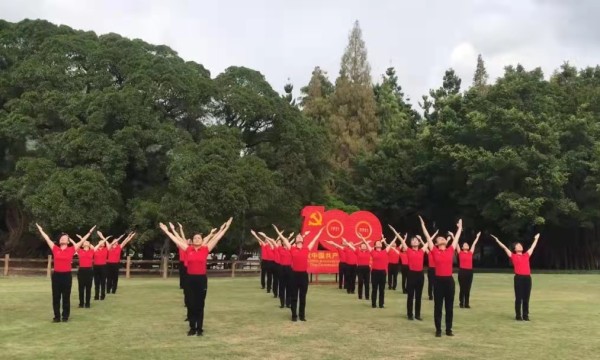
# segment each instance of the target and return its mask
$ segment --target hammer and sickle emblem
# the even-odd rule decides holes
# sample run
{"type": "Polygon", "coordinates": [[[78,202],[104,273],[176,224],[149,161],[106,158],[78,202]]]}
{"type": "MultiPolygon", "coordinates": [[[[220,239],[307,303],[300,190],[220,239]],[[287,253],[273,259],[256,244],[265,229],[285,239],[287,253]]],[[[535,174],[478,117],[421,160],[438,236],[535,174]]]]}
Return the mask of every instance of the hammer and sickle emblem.
{"type": "Polygon", "coordinates": [[[318,212],[312,212],[309,217],[309,221],[308,225],[311,226],[321,226],[323,221],[322,214],[318,212]]]}

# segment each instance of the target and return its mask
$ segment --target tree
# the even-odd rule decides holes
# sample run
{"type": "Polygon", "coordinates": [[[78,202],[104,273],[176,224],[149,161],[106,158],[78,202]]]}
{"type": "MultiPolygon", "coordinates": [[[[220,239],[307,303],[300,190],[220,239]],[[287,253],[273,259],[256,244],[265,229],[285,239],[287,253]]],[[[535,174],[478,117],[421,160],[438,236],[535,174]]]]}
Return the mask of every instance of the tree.
{"type": "Polygon", "coordinates": [[[309,84],[301,89],[302,96],[300,99],[300,105],[304,114],[309,118],[312,119],[321,125],[326,125],[331,114],[331,110],[330,97],[334,91],[334,87],[327,77],[327,73],[317,66],[313,71],[309,84]]]}
{"type": "Polygon", "coordinates": [[[477,63],[476,68],[473,79],[473,83],[472,86],[476,88],[481,89],[487,85],[488,76],[483,59],[481,54],[479,54],[477,59],[477,63]]]}
{"type": "Polygon", "coordinates": [[[342,57],[340,72],[331,101],[332,107],[332,115],[328,123],[330,137],[333,143],[334,149],[333,163],[339,168],[348,168],[351,160],[359,153],[372,151],[376,142],[379,125],[376,115],[376,106],[371,81],[370,68],[367,58],[366,46],[362,38],[362,33],[357,20],[349,36],[349,42],[342,57]]]}

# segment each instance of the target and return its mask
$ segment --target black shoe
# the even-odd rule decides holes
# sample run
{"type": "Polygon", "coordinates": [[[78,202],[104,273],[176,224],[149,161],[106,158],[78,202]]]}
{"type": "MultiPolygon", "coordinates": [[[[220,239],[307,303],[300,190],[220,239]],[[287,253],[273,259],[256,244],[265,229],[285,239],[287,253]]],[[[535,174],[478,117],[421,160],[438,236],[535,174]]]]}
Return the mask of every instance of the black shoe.
{"type": "Polygon", "coordinates": [[[82,308],[85,306],[83,304],[79,304],[78,307],[78,308],[82,308]]]}
{"type": "Polygon", "coordinates": [[[184,321],[184,322],[188,322],[190,320],[186,317],[184,321]]]}
{"type": "Polygon", "coordinates": [[[101,296],[100,299],[100,300],[104,300],[105,298],[105,296],[101,296]]]}
{"type": "Polygon", "coordinates": [[[196,335],[196,331],[197,333],[196,329],[190,329],[187,334],[189,336],[191,336],[196,335]]]}
{"type": "Polygon", "coordinates": [[[199,330],[197,330],[196,335],[199,336],[203,336],[203,330],[201,329],[199,330]]]}
{"type": "Polygon", "coordinates": [[[86,304],[85,307],[86,308],[90,308],[90,304],[86,304]]]}
{"type": "Polygon", "coordinates": [[[432,301],[433,299],[433,297],[431,296],[429,296],[429,300],[432,301]]]}
{"type": "Polygon", "coordinates": [[[60,323],[60,318],[53,318],[53,322],[56,323],[60,323]]]}
{"type": "Polygon", "coordinates": [[[437,332],[436,330],[435,337],[441,337],[442,334],[440,330],[438,330],[437,332]]]}
{"type": "Polygon", "coordinates": [[[366,301],[370,300],[369,297],[366,297],[365,300],[368,300],[366,301]]]}
{"type": "Polygon", "coordinates": [[[95,295],[94,300],[99,300],[99,298],[100,297],[96,296],[95,295]]]}
{"type": "Polygon", "coordinates": [[[517,315],[515,319],[518,321],[522,321],[523,319],[521,316],[517,315]]]}
{"type": "Polygon", "coordinates": [[[374,304],[372,304],[372,308],[376,308],[376,305],[374,304]]]}
{"type": "Polygon", "coordinates": [[[362,300],[362,297],[359,296],[358,299],[361,300],[362,300]]]}
{"type": "Polygon", "coordinates": [[[261,286],[261,289],[265,289],[265,287],[263,286],[261,286]]]}
{"type": "Polygon", "coordinates": [[[392,290],[392,288],[390,287],[388,287],[388,290],[392,290]]]}
{"type": "Polygon", "coordinates": [[[461,308],[464,308],[464,305],[462,303],[458,306],[461,308]]]}
{"type": "Polygon", "coordinates": [[[269,289],[266,290],[267,293],[271,293],[271,290],[269,289]]]}
{"type": "Polygon", "coordinates": [[[300,317],[300,319],[299,317],[300,321],[306,322],[306,318],[304,317],[300,317]]]}
{"type": "Polygon", "coordinates": [[[68,322],[68,318],[64,318],[63,316],[62,321],[63,322],[68,322]]]}
{"type": "Polygon", "coordinates": [[[276,295],[274,295],[274,298],[278,298],[278,296],[276,295]]]}
{"type": "Polygon", "coordinates": [[[284,308],[285,306],[284,305],[280,305],[280,308],[284,308]]]}
{"type": "Polygon", "coordinates": [[[470,305],[465,305],[466,310],[467,309],[470,309],[471,308],[470,305]]]}
{"type": "Polygon", "coordinates": [[[523,321],[530,321],[529,317],[528,316],[524,316],[523,319],[523,321]]]}
{"type": "Polygon", "coordinates": [[[403,290],[403,294],[407,294],[407,291],[405,290],[403,290]]]}
{"type": "Polygon", "coordinates": [[[415,317],[416,320],[420,321],[424,320],[420,317],[415,317]]]}
{"type": "Polygon", "coordinates": [[[453,332],[451,331],[453,330],[446,330],[446,336],[454,336],[453,332]]]}
{"type": "Polygon", "coordinates": [[[287,304],[286,307],[287,308],[291,308],[291,304],[287,304]]]}
{"type": "Polygon", "coordinates": [[[411,321],[414,320],[414,317],[410,315],[407,317],[409,321],[410,319],[411,321]]]}
{"type": "Polygon", "coordinates": [[[297,322],[298,318],[296,316],[292,316],[292,319],[290,319],[294,322],[297,322]]]}

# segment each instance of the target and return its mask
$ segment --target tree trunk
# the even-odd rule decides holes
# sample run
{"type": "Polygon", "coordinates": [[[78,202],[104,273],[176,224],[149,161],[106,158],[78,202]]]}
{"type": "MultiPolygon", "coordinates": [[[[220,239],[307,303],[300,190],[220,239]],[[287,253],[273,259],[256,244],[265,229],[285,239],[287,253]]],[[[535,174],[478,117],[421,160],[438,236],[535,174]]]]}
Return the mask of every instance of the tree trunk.
{"type": "Polygon", "coordinates": [[[28,220],[25,214],[18,205],[19,204],[13,202],[8,204],[5,214],[5,221],[8,231],[8,238],[6,242],[4,251],[8,253],[17,247],[27,226],[28,220]]]}

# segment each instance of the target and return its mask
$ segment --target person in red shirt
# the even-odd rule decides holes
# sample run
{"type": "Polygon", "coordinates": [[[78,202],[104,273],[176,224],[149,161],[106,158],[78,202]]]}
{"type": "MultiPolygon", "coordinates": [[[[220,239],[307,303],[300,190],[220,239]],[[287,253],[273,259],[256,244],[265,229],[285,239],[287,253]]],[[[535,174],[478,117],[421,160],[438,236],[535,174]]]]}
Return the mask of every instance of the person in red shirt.
{"type": "Polygon", "coordinates": [[[257,237],[257,241],[258,241],[261,248],[261,289],[266,289],[267,293],[271,293],[272,279],[272,253],[269,244],[263,241],[257,237]]]}
{"type": "Polygon", "coordinates": [[[388,254],[392,244],[387,245],[383,251],[382,248],[384,241],[384,239],[375,242],[374,249],[370,246],[365,238],[361,236],[361,241],[366,247],[372,259],[371,281],[372,285],[372,291],[371,296],[372,304],[372,308],[376,308],[376,301],[378,297],[379,308],[384,308],[386,273],[388,266],[388,254]]]}
{"type": "Polygon", "coordinates": [[[207,259],[210,253],[228,230],[233,219],[231,218],[221,226],[217,232],[215,228],[204,238],[199,234],[194,234],[190,246],[184,237],[177,233],[173,224],[169,223],[171,230],[163,223],[158,224],[160,228],[173,242],[178,248],[182,248],[186,253],[187,264],[186,287],[188,292],[189,330],[187,334],[191,336],[195,335],[199,336],[203,335],[204,306],[207,293],[207,279],[206,275],[207,267],[207,259]]]}
{"type": "Polygon", "coordinates": [[[409,269],[408,260],[407,249],[402,247],[401,246],[399,250],[400,252],[400,270],[401,274],[402,290],[404,294],[407,294],[407,280],[409,269]]]}
{"type": "Polygon", "coordinates": [[[434,236],[430,236],[423,219],[419,216],[423,232],[427,240],[427,244],[434,258],[435,264],[434,311],[434,321],[436,329],[435,336],[440,338],[442,333],[441,326],[442,308],[445,307],[445,314],[446,336],[453,336],[452,326],[453,324],[453,309],[455,290],[455,283],[452,275],[454,254],[456,245],[462,232],[462,220],[458,220],[456,235],[450,233],[451,237],[447,239],[442,236],[437,236],[436,246],[433,241],[434,236]]]}
{"type": "Polygon", "coordinates": [[[337,249],[339,258],[338,271],[338,288],[341,289],[347,289],[346,272],[346,252],[345,252],[343,247],[338,247],[337,249]]]}
{"type": "Polygon", "coordinates": [[[391,247],[388,253],[388,290],[396,290],[400,259],[400,252],[396,245],[396,238],[390,243],[391,247]]]}
{"type": "MultiPolygon", "coordinates": [[[[189,299],[189,295],[186,286],[187,264],[187,254],[185,250],[177,246],[178,250],[179,260],[180,258],[179,267],[180,283],[180,287],[183,291],[184,299],[184,305],[186,308],[186,317],[184,321],[189,321],[190,313],[188,303],[189,299]]],[[[176,223],[178,224],[179,236],[186,241],[189,246],[191,244],[191,240],[187,238],[184,232],[183,227],[180,223],[176,223]]]]}
{"type": "Polygon", "coordinates": [[[277,227],[273,225],[279,237],[283,242],[284,246],[290,251],[292,259],[291,267],[293,272],[292,279],[291,309],[292,317],[292,321],[297,321],[299,316],[300,321],[306,321],[305,311],[306,301],[306,297],[308,289],[308,272],[307,274],[309,252],[313,249],[324,229],[322,227],[311,242],[305,247],[303,243],[304,237],[307,233],[303,235],[297,234],[293,248],[288,239],[281,233],[277,227]]]}
{"type": "Polygon", "coordinates": [[[107,257],[108,253],[106,245],[110,236],[105,239],[101,232],[98,231],[97,234],[101,239],[94,249],[93,262],[94,280],[95,292],[94,296],[94,300],[104,300],[106,291],[106,265],[107,257]]]}
{"type": "MultiPolygon", "coordinates": [[[[79,308],[90,308],[91,292],[93,277],[93,272],[92,265],[94,253],[94,249],[87,239],[91,234],[91,233],[83,237],[77,235],[82,242],[82,246],[77,250],[76,254],[79,260],[79,266],[77,276],[78,281],[79,303],[79,308]]],[[[74,245],[76,244],[71,240],[74,245]]]]}
{"type": "Polygon", "coordinates": [[[410,241],[410,248],[407,247],[406,240],[408,235],[403,238],[390,224],[389,227],[400,240],[401,242],[401,250],[406,251],[409,270],[407,276],[407,316],[408,320],[417,320],[422,321],[421,314],[421,300],[424,283],[423,265],[424,261],[424,256],[429,250],[424,246],[421,248],[422,243],[418,237],[412,237],[410,241]],[[413,311],[413,305],[414,307],[414,314],[413,311]]]}
{"type": "Polygon", "coordinates": [[[365,299],[369,301],[370,291],[369,293],[370,285],[370,253],[368,249],[364,243],[360,243],[359,247],[357,248],[352,244],[347,241],[348,240],[343,239],[345,245],[353,249],[356,255],[357,263],[358,291],[358,299],[362,299],[363,291],[364,288],[365,299]]]}
{"type": "Polygon", "coordinates": [[[458,246],[456,248],[458,253],[459,267],[458,277],[459,287],[459,307],[470,309],[470,294],[473,278],[473,255],[481,233],[479,231],[471,247],[467,242],[463,243],[461,251],[458,246]]]}
{"type": "Polygon", "coordinates": [[[350,247],[347,243],[345,239],[343,239],[343,246],[337,244],[332,241],[326,241],[331,245],[337,248],[340,255],[340,260],[342,257],[342,253],[345,262],[343,267],[344,271],[343,278],[344,276],[344,289],[346,289],[347,294],[355,294],[356,278],[356,266],[357,260],[355,251],[354,247],[350,247]]]}
{"type": "MultiPolygon", "coordinates": [[[[56,324],[61,321],[60,305],[62,299],[62,321],[67,322],[70,315],[70,297],[72,285],[72,264],[73,256],[85,240],[83,240],[78,243],[74,243],[74,246],[69,246],[70,239],[68,235],[64,233],[59,236],[59,244],[55,245],[40,225],[36,223],[37,228],[42,237],[46,242],[53,254],[53,271],[51,279],[52,285],[52,293],[54,317],[53,320],[56,324]]],[[[85,239],[87,239],[95,227],[95,225],[90,231],[85,239]]]]}
{"type": "Polygon", "coordinates": [[[119,270],[121,254],[123,248],[132,240],[136,233],[132,232],[126,238],[123,243],[119,244],[120,239],[126,234],[122,235],[107,246],[108,253],[107,262],[107,293],[110,294],[110,293],[115,294],[117,289],[118,282],[119,276],[119,270]]]}
{"type": "Polygon", "coordinates": [[[276,249],[274,240],[273,243],[268,242],[270,249],[272,261],[271,265],[272,281],[272,289],[274,298],[278,298],[278,294],[280,267],[280,253],[276,249]]]}
{"type": "Polygon", "coordinates": [[[513,245],[514,253],[509,250],[498,238],[493,235],[492,236],[498,244],[505,252],[512,262],[515,274],[514,279],[515,305],[516,321],[529,321],[529,302],[532,283],[530,267],[530,258],[539,240],[540,234],[536,234],[530,248],[524,254],[522,244],[518,242],[513,245]]]}
{"type": "MultiPolygon", "coordinates": [[[[277,241],[276,241],[265,234],[261,232],[260,234],[271,246],[272,251],[277,253],[277,255],[279,266],[278,287],[278,291],[280,302],[280,308],[286,307],[291,308],[292,265],[292,258],[290,250],[282,246],[282,240],[280,236],[277,241]]],[[[287,239],[289,241],[294,236],[292,232],[287,239]]],[[[251,231],[255,237],[257,237],[255,233],[251,231]]]]}

